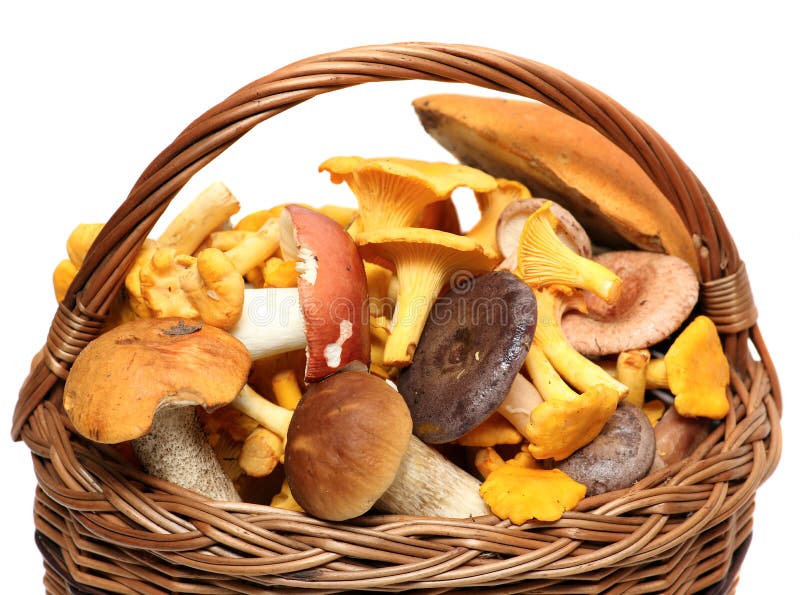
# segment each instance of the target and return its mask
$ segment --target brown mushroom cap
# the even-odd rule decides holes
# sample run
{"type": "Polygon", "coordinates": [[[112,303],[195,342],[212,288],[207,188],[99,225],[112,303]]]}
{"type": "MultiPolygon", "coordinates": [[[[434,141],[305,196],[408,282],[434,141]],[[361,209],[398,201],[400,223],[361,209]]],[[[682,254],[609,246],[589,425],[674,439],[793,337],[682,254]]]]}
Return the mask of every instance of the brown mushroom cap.
{"type": "Polygon", "coordinates": [[[146,318],[124,323],[103,334],[88,344],[76,359],[66,380],[64,391],[64,409],[78,432],[89,439],[103,443],[117,443],[141,437],[149,432],[156,410],[170,404],[199,405],[210,411],[231,402],[245,383],[251,362],[249,354],[243,344],[226,332],[196,320],[176,318],[146,318]]]}
{"type": "Polygon", "coordinates": [[[560,469],[576,481],[587,486],[586,497],[629,487],[648,473],[653,462],[655,454],[655,440],[653,428],[648,418],[640,408],[622,401],[601,432],[593,441],[556,465],[560,469]]]}
{"type": "Polygon", "coordinates": [[[598,255],[594,260],[612,271],[622,279],[621,295],[612,306],[586,291],[587,314],[573,311],[564,314],[561,323],[564,334],[575,349],[587,356],[600,356],[649,347],[669,337],[690,315],[698,299],[699,285],[692,268],[683,260],[675,256],[641,251],[613,251],[598,255]]]}
{"type": "Polygon", "coordinates": [[[398,389],[408,404],[414,423],[414,434],[425,442],[436,444],[456,440],[489,417],[504,400],[524,361],[532,341],[536,322],[536,301],[530,288],[513,274],[502,270],[477,276],[461,287],[455,287],[437,301],[422,333],[412,365],[403,370],[397,381],[398,389]]]}
{"type": "Polygon", "coordinates": [[[368,511],[392,483],[408,446],[411,434],[411,418],[403,398],[379,377],[359,372],[343,371],[309,387],[295,410],[288,430],[285,454],[285,467],[291,492],[302,508],[314,516],[329,520],[343,520],[356,517],[368,511]]]}

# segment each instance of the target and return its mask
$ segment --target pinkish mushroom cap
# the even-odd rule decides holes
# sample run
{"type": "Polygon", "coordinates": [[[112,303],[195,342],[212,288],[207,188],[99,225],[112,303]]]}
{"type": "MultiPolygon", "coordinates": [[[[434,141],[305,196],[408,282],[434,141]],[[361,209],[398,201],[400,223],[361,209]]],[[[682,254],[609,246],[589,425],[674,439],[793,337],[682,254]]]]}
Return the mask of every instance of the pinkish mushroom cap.
{"type": "Polygon", "coordinates": [[[600,356],[649,347],[669,337],[690,315],[698,299],[699,287],[697,278],[691,266],[680,258],[665,254],[631,250],[606,252],[593,259],[622,278],[622,290],[619,298],[612,306],[586,291],[587,313],[569,312],[562,317],[562,328],[568,340],[576,350],[588,356],[600,356]]]}

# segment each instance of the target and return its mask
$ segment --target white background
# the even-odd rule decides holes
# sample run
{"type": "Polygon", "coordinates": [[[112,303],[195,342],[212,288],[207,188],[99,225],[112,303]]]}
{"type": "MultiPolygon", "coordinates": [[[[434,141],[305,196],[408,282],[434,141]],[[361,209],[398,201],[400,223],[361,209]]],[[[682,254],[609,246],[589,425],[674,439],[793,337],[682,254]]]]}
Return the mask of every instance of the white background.
{"type": "MultiPolygon", "coordinates": [[[[668,2],[664,4],[624,2],[381,2],[289,3],[226,2],[210,7],[196,3],[139,1],[119,7],[97,2],[5,3],[0,11],[2,76],[0,141],[4,222],[2,234],[3,389],[0,401],[2,428],[2,536],[3,582],[15,593],[41,593],[41,560],[33,544],[32,499],[35,482],[27,447],[9,440],[11,413],[31,356],[42,346],[55,306],[50,281],[51,269],[64,257],[64,238],[78,222],[105,222],[151,159],[191,120],[244,84],[294,60],[318,53],[364,44],[400,41],[443,41],[489,46],[550,64],[603,90],[653,126],[693,168],[715,199],[748,266],[760,313],[760,325],[780,371],[785,398],[783,428],[786,434],[781,466],[758,492],[754,542],[747,557],[738,591],[742,595],[796,592],[795,540],[799,528],[792,472],[797,469],[796,332],[797,219],[798,97],[796,88],[799,48],[789,2],[729,3],[668,2]]],[[[323,159],[337,154],[396,155],[424,158],[449,158],[421,129],[409,105],[414,97],[443,89],[435,84],[395,84],[369,86],[316,99],[262,125],[190,182],[176,205],[213,180],[223,180],[241,200],[244,212],[291,200],[319,203],[348,201],[344,188],[332,185],[315,169],[323,159]]]]}

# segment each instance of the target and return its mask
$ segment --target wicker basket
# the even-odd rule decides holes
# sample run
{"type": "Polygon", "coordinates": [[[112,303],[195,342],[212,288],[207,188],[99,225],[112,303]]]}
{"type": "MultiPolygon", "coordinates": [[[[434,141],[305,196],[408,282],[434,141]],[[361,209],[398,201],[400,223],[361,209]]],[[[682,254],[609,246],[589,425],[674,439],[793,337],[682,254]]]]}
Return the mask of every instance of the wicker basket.
{"type": "Polygon", "coordinates": [[[189,125],[148,167],[95,243],[54,318],[45,347],[37,356],[18,398],[12,434],[30,447],[38,485],[35,502],[36,538],[45,562],[48,593],[255,593],[419,590],[434,593],[475,588],[498,593],[686,593],[731,591],[751,532],[755,490],[774,471],[780,455],[780,396],[775,372],[756,324],[756,313],[743,262],[714,204],[694,174],[653,130],[602,93],[545,65],[489,49],[429,43],[412,43],[350,49],[300,61],[247,85],[189,125]],[[630,490],[587,499],[557,522],[514,526],[491,517],[469,521],[369,515],[343,525],[259,505],[214,503],[117,462],[110,452],[72,434],[60,408],[60,394],[72,360],[98,333],[136,252],[172,198],[194,174],[260,122],[314,96],[361,83],[410,79],[460,82],[537,99],[595,127],[633,157],[673,203],[697,241],[702,275],[702,308],[717,324],[730,362],[732,407],[728,416],[688,460],[645,478],[630,490]]]}

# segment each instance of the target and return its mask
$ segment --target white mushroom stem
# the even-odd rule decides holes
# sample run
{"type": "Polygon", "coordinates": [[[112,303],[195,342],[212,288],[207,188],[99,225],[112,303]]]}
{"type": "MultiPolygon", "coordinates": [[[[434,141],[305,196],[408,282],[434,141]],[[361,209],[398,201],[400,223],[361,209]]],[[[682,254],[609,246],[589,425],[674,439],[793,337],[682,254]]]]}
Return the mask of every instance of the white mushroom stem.
{"type": "Polygon", "coordinates": [[[246,288],[244,294],[244,300],[242,314],[238,322],[228,331],[246,346],[253,360],[305,348],[307,344],[303,314],[301,310],[298,288],[266,288],[258,289],[246,288]]]}
{"type": "Polygon", "coordinates": [[[491,514],[490,510],[479,494],[480,481],[459,467],[449,461],[441,454],[412,435],[393,482],[376,503],[376,508],[390,513],[451,518],[467,518],[491,514]]]}
{"type": "Polygon", "coordinates": [[[203,495],[214,500],[227,501],[241,501],[240,497],[231,481],[224,472],[212,448],[208,442],[196,415],[194,405],[166,405],[155,412],[151,429],[149,433],[132,441],[135,453],[146,470],[152,475],[203,495]]]}

